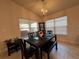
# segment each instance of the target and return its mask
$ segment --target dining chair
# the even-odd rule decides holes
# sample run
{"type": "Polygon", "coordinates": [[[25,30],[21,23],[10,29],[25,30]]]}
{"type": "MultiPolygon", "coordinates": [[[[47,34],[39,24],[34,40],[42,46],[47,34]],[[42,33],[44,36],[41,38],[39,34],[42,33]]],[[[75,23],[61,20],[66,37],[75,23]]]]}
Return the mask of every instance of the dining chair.
{"type": "Polygon", "coordinates": [[[41,48],[41,50],[47,53],[47,55],[48,59],[50,59],[50,53],[53,47],[56,46],[56,51],[57,49],[57,43],[56,39],[57,39],[55,35],[55,41],[49,40],[51,41],[46,42],[41,48]]]}
{"type": "Polygon", "coordinates": [[[30,39],[34,37],[34,33],[32,32],[30,33],[28,33],[29,40],[30,39]]]}
{"type": "Polygon", "coordinates": [[[37,48],[32,46],[28,48],[26,48],[26,44],[25,40],[19,39],[21,48],[21,52],[22,58],[23,59],[23,58],[28,59],[34,55],[35,55],[36,59],[39,59],[38,54],[38,49],[37,48]]]}
{"type": "Polygon", "coordinates": [[[46,36],[53,36],[53,31],[52,30],[48,30],[46,33],[46,36]]]}
{"type": "Polygon", "coordinates": [[[14,52],[18,51],[19,49],[18,50],[19,46],[18,44],[16,40],[16,43],[14,40],[10,39],[8,40],[6,40],[4,41],[7,47],[8,52],[8,56],[9,56],[14,52]]]}

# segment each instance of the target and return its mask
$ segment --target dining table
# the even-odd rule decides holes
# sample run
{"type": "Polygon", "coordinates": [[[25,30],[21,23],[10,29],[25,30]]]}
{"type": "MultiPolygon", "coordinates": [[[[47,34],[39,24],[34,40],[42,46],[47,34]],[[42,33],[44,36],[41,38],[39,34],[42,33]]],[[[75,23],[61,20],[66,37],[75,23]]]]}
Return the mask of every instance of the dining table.
{"type": "MultiPolygon", "coordinates": [[[[56,35],[52,35],[54,36],[47,36],[43,38],[37,37],[33,37],[29,39],[29,38],[24,40],[26,41],[26,42],[30,44],[30,45],[35,47],[39,50],[40,54],[40,59],[42,59],[42,52],[41,47],[45,44],[53,39],[56,39],[53,41],[57,43],[57,40],[56,35]]],[[[56,44],[56,46],[57,46],[57,45],[56,44]]]]}

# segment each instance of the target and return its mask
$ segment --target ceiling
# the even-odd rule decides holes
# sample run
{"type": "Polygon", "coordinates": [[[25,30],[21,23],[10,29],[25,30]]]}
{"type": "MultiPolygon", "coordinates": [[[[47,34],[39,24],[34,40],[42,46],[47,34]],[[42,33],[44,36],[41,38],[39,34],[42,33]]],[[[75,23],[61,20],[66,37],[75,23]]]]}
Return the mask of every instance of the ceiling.
{"type": "MultiPolygon", "coordinates": [[[[48,11],[46,15],[49,15],[56,12],[69,8],[79,4],[79,0],[45,0],[45,1],[47,5],[46,6],[48,11]]],[[[43,16],[42,11],[41,13],[42,4],[41,0],[11,0],[18,4],[31,11],[37,15],[39,16],[43,16]]]]}

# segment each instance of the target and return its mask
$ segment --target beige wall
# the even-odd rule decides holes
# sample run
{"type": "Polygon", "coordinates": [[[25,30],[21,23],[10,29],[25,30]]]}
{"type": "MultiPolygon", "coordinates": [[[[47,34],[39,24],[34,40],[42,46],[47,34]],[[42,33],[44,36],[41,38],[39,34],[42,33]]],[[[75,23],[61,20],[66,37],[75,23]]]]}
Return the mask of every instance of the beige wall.
{"type": "Polygon", "coordinates": [[[44,18],[46,19],[50,18],[50,19],[62,16],[66,16],[64,15],[68,16],[68,34],[65,36],[60,36],[62,35],[58,36],[58,40],[61,41],[63,41],[69,43],[74,43],[79,44],[79,5],[78,5],[76,6],[75,6],[71,8],[64,10],[61,11],[53,14],[46,17],[44,18]]]}
{"type": "Polygon", "coordinates": [[[3,41],[10,38],[19,37],[20,36],[19,25],[19,18],[21,17],[26,18],[30,20],[30,19],[37,20],[39,19],[39,17],[31,12],[27,10],[22,7],[15,4],[16,3],[11,2],[11,0],[0,0],[0,52],[2,52],[3,51],[5,47],[3,41]]]}

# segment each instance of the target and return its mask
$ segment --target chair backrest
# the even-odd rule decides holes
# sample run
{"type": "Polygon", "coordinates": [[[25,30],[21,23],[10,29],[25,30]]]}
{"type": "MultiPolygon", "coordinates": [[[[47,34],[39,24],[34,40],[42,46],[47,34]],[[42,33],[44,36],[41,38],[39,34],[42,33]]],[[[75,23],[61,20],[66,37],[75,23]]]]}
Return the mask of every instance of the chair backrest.
{"type": "Polygon", "coordinates": [[[13,46],[12,45],[13,42],[12,39],[8,39],[10,40],[3,41],[6,43],[7,47],[13,46]]]}
{"type": "Polygon", "coordinates": [[[30,39],[34,37],[34,33],[28,33],[29,40],[30,39]]]}
{"type": "Polygon", "coordinates": [[[46,37],[47,35],[48,37],[53,36],[53,34],[52,30],[48,30],[46,33],[46,37]]]}
{"type": "Polygon", "coordinates": [[[22,57],[23,55],[26,59],[27,57],[27,53],[26,44],[25,40],[19,39],[20,43],[21,51],[22,57]]]}

